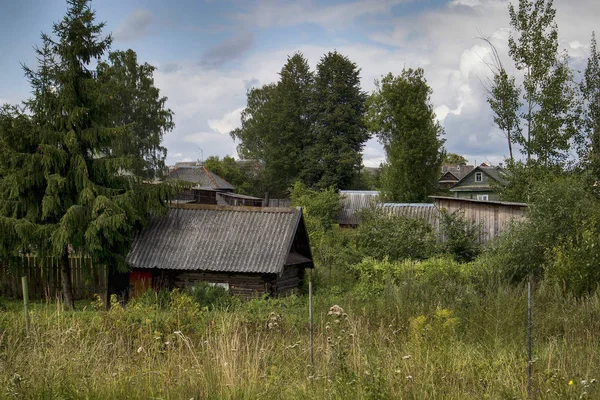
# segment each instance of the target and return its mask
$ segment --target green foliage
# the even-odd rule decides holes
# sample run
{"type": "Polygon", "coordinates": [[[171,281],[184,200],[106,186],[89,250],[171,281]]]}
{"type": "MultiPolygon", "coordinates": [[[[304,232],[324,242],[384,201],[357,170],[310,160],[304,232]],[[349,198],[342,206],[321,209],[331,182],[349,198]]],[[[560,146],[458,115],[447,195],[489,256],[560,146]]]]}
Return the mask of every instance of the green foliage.
{"type": "Polygon", "coordinates": [[[521,131],[519,114],[519,110],[522,105],[520,101],[521,89],[516,86],[514,76],[509,76],[506,71],[500,64],[498,73],[495,73],[490,91],[487,100],[494,114],[494,122],[501,131],[506,135],[509,151],[509,160],[512,161],[513,157],[512,143],[521,135],[521,131]]]}
{"type": "Polygon", "coordinates": [[[360,70],[357,65],[336,51],[323,55],[317,66],[311,108],[313,115],[313,121],[310,137],[310,146],[307,150],[304,169],[300,176],[302,181],[310,187],[343,189],[349,187],[362,166],[362,151],[364,144],[370,137],[363,120],[367,95],[360,88],[360,70]]]}
{"type": "Polygon", "coordinates": [[[441,245],[442,249],[445,253],[450,254],[457,262],[467,262],[471,261],[479,254],[480,248],[478,240],[481,227],[464,218],[464,211],[458,210],[450,213],[443,208],[440,212],[440,232],[444,239],[441,245]]]}
{"type": "MultiPolygon", "coordinates": [[[[526,135],[517,134],[514,139],[523,146],[523,151],[527,156],[528,161],[533,157],[545,166],[556,164],[562,165],[567,158],[572,139],[576,133],[579,115],[579,109],[571,71],[568,65],[566,53],[559,54],[558,30],[555,20],[556,11],[551,0],[519,0],[517,9],[510,3],[509,8],[510,24],[517,37],[509,37],[509,54],[513,59],[518,70],[522,70],[525,74],[523,88],[526,111],[522,116],[527,124],[526,135]]],[[[509,112],[513,112],[512,100],[507,99],[509,112]]]]}
{"type": "Polygon", "coordinates": [[[236,298],[232,297],[226,289],[218,286],[212,286],[205,282],[199,282],[185,291],[185,294],[189,296],[198,304],[203,308],[207,308],[211,309],[216,308],[222,308],[234,303],[236,298]]]}
{"type": "Polygon", "coordinates": [[[387,215],[379,208],[374,207],[364,210],[360,213],[361,223],[357,229],[357,240],[359,249],[364,256],[368,256],[380,260],[387,258],[391,261],[408,259],[422,260],[437,254],[438,250],[436,233],[430,224],[425,220],[397,215],[387,215]]]}
{"type": "MultiPolygon", "coordinates": [[[[366,398],[526,398],[527,389],[523,339],[527,329],[527,288],[523,285],[502,284],[480,292],[474,289],[471,278],[477,269],[445,258],[421,262],[405,261],[386,268],[396,277],[394,282],[380,273],[383,291],[335,291],[320,287],[313,296],[314,319],[313,330],[314,365],[308,363],[307,298],[294,296],[282,299],[243,301],[226,309],[214,308],[198,312],[197,304],[184,294],[163,308],[147,303],[121,307],[116,301],[110,311],[86,309],[77,313],[65,313],[51,301],[31,303],[31,327],[26,334],[21,302],[9,302],[7,312],[0,313],[0,395],[9,398],[275,398],[295,399],[366,398]]],[[[598,342],[590,339],[600,335],[600,291],[577,298],[562,293],[562,287],[540,282],[534,286],[534,356],[539,367],[533,370],[534,387],[548,399],[599,398],[600,365],[594,361],[598,342]]],[[[372,278],[365,276],[365,285],[372,278]]]]}
{"type": "Polygon", "coordinates": [[[483,255],[477,262],[488,268],[502,272],[506,277],[521,280],[532,274],[537,277],[560,283],[569,291],[579,295],[584,292],[594,290],[599,282],[596,261],[599,255],[597,251],[600,241],[596,233],[600,227],[600,204],[597,197],[591,193],[583,178],[576,175],[567,175],[547,178],[536,183],[532,186],[526,220],[512,226],[510,230],[490,243],[483,255]]]}
{"type": "Polygon", "coordinates": [[[217,156],[209,156],[204,162],[204,166],[233,185],[236,189],[237,193],[245,194],[260,197],[264,196],[262,189],[261,183],[257,180],[255,176],[251,175],[248,170],[239,165],[233,157],[226,156],[221,159],[217,156]]]}
{"type": "Polygon", "coordinates": [[[296,182],[290,190],[290,197],[293,205],[303,207],[304,215],[309,232],[313,234],[311,238],[316,234],[330,231],[337,220],[342,209],[342,205],[339,193],[332,188],[317,191],[309,189],[302,182],[296,182]]]}
{"type": "Polygon", "coordinates": [[[446,153],[443,160],[443,164],[458,165],[463,165],[468,163],[468,161],[464,156],[454,153],[446,153]]]}
{"type": "Polygon", "coordinates": [[[560,166],[545,166],[541,164],[536,160],[531,160],[526,163],[522,161],[512,161],[508,160],[506,167],[507,173],[504,177],[505,182],[496,186],[500,197],[504,201],[520,202],[529,203],[536,186],[541,182],[547,182],[555,177],[564,175],[564,172],[560,166]]]}
{"type": "Polygon", "coordinates": [[[585,108],[583,115],[583,137],[579,138],[579,147],[578,152],[583,164],[591,170],[592,174],[597,181],[600,177],[600,56],[598,53],[595,35],[593,32],[589,49],[591,53],[588,61],[583,80],[580,85],[580,90],[582,94],[585,108]]]}
{"type": "Polygon", "coordinates": [[[387,162],[383,167],[381,184],[383,196],[389,201],[400,202],[419,202],[427,200],[427,196],[435,192],[441,164],[444,157],[442,134],[444,130],[436,120],[430,99],[431,89],[425,80],[423,70],[404,69],[401,75],[396,77],[390,74],[382,78],[381,82],[376,82],[376,89],[369,99],[366,119],[369,129],[376,133],[386,152],[387,162]]]}
{"type": "Polygon", "coordinates": [[[268,191],[274,196],[281,196],[300,175],[306,164],[305,157],[307,147],[311,145],[309,134],[312,119],[310,109],[313,84],[314,78],[306,60],[301,53],[296,53],[287,60],[280,73],[280,79],[277,83],[250,89],[247,95],[247,106],[241,114],[241,127],[232,131],[230,136],[239,141],[238,152],[242,159],[255,160],[264,163],[264,181],[269,183],[268,191]]]}
{"type": "Polygon", "coordinates": [[[151,179],[162,177],[165,168],[166,148],[161,145],[163,136],[174,128],[173,117],[173,112],[165,106],[167,98],[161,97],[159,89],[154,86],[153,74],[156,68],[147,63],[139,65],[136,53],[130,49],[126,51],[118,51],[110,52],[107,61],[100,62],[97,67],[97,74],[101,92],[98,99],[102,106],[110,110],[110,124],[114,126],[130,126],[129,134],[120,136],[112,142],[110,150],[112,155],[125,157],[135,155],[133,165],[128,168],[136,174],[151,179]]]}
{"type": "Polygon", "coordinates": [[[61,261],[66,305],[71,306],[67,253],[71,250],[90,255],[96,263],[108,265],[112,268],[125,268],[125,259],[134,233],[145,221],[148,215],[163,212],[172,189],[164,184],[150,185],[145,181],[163,166],[164,150],[160,145],[161,136],[173,127],[170,110],[164,110],[165,98],[161,98],[152,81],[153,67],[146,64],[138,66],[134,52],[112,53],[107,63],[102,59],[111,46],[111,36],[102,36],[103,23],[96,23],[88,0],[70,0],[66,16],[52,27],[55,38],[42,34],[43,47],[37,50],[38,69],[25,68],[25,74],[31,85],[33,96],[26,104],[26,110],[5,107],[0,114],[0,150],[3,156],[0,160],[0,246],[2,255],[26,251],[57,257],[61,261]],[[89,69],[98,62],[98,72],[89,69]]]}

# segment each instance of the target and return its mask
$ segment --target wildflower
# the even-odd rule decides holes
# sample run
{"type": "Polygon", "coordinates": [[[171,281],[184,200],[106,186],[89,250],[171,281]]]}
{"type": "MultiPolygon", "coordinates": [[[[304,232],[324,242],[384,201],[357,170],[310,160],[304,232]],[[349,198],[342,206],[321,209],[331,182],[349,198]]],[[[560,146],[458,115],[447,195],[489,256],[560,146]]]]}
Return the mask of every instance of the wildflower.
{"type": "Polygon", "coordinates": [[[406,375],[406,380],[412,381],[413,378],[412,375],[408,375],[407,377],[406,375]]]}
{"type": "Polygon", "coordinates": [[[137,352],[138,354],[142,352],[143,348],[141,345],[137,350],[137,352]]]}
{"type": "Polygon", "coordinates": [[[343,313],[344,315],[344,310],[339,306],[337,305],[335,305],[331,307],[328,313],[328,315],[341,316],[343,313]]]}
{"type": "Polygon", "coordinates": [[[574,381],[572,380],[571,379],[568,383],[568,385],[571,385],[569,386],[574,385],[574,381]]]}
{"type": "Polygon", "coordinates": [[[402,357],[403,360],[407,360],[411,358],[413,356],[409,355],[406,355],[402,357]]]}
{"type": "Polygon", "coordinates": [[[397,373],[401,373],[401,370],[400,369],[396,369],[395,372],[397,373]]]}

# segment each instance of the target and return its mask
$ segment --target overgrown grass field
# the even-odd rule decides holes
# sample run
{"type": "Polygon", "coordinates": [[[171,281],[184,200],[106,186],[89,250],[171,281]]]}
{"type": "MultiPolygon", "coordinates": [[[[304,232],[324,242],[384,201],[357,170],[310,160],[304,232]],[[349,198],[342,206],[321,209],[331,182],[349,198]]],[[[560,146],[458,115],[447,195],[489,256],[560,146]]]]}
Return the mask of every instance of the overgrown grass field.
{"type": "MultiPolygon", "coordinates": [[[[22,306],[18,301],[0,301],[0,398],[125,398],[188,399],[192,398],[281,399],[336,398],[461,399],[465,398],[518,399],[527,397],[527,287],[474,278],[467,264],[460,264],[447,259],[394,263],[366,260],[350,274],[355,282],[344,281],[342,276],[315,276],[314,315],[314,366],[309,361],[308,295],[302,294],[283,299],[236,300],[202,287],[183,293],[151,292],[123,307],[116,303],[106,312],[100,303],[78,303],[79,312],[63,312],[59,303],[45,302],[32,304],[30,330],[26,332],[22,306]]],[[[534,291],[533,386],[536,399],[600,398],[599,380],[600,293],[577,298],[564,294],[562,287],[539,283],[534,291]]]]}

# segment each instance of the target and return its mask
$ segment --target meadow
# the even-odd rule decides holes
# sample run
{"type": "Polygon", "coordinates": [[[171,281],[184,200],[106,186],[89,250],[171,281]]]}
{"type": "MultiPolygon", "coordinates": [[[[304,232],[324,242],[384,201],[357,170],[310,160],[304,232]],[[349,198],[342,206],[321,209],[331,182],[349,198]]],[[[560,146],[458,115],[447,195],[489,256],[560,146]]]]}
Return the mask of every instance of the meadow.
{"type": "MultiPolygon", "coordinates": [[[[99,301],[77,303],[78,311],[64,312],[59,302],[33,302],[30,314],[31,324],[27,332],[21,302],[0,299],[0,398],[19,399],[47,398],[132,399],[305,399],[309,398],[384,399],[519,399],[527,397],[527,288],[522,284],[513,284],[475,274],[470,266],[442,258],[419,262],[388,263],[365,260],[362,267],[348,271],[314,271],[314,364],[310,364],[307,288],[292,297],[245,301],[229,297],[226,293],[204,286],[183,292],[151,291],[123,306],[114,300],[108,312],[99,301]]],[[[598,349],[600,334],[600,292],[578,297],[570,296],[558,285],[541,282],[534,284],[533,371],[533,393],[536,399],[599,398],[600,363],[598,349]]]]}

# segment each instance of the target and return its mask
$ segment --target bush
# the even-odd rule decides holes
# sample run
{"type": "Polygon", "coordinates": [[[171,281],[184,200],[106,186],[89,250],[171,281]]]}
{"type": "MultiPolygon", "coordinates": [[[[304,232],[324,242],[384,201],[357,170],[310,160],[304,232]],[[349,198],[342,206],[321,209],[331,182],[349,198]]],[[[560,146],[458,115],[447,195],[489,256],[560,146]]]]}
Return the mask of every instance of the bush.
{"type": "Polygon", "coordinates": [[[364,256],[372,257],[378,260],[382,260],[387,257],[391,262],[405,259],[422,260],[438,254],[437,236],[431,225],[425,220],[396,215],[385,215],[382,210],[373,207],[360,212],[361,223],[357,230],[359,249],[364,256]]]}
{"type": "Polygon", "coordinates": [[[480,245],[478,241],[481,225],[477,225],[469,221],[464,218],[464,211],[458,210],[450,213],[443,208],[440,212],[440,226],[443,239],[441,246],[444,252],[452,256],[456,261],[463,262],[468,262],[473,260],[480,252],[480,245]]]}
{"type": "Polygon", "coordinates": [[[484,268],[500,271],[502,275],[515,281],[521,281],[531,274],[539,279],[546,278],[561,285],[565,289],[577,295],[594,290],[600,281],[600,273],[596,270],[600,259],[600,239],[597,233],[600,229],[600,203],[581,177],[575,175],[550,178],[533,184],[530,194],[530,203],[527,213],[527,220],[512,225],[511,229],[490,243],[476,262],[484,268]]]}
{"type": "Polygon", "coordinates": [[[211,285],[206,282],[199,282],[191,287],[186,289],[185,293],[193,299],[196,303],[202,307],[206,307],[211,309],[229,306],[234,301],[234,297],[225,289],[222,287],[211,285]]]}

